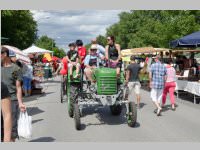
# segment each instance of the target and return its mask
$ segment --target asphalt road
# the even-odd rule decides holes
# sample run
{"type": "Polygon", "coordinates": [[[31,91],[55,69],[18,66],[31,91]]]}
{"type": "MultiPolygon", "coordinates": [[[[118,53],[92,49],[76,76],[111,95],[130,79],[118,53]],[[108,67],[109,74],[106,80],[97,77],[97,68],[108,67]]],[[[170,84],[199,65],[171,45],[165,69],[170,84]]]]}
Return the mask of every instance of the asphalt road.
{"type": "MultiPolygon", "coordinates": [[[[43,85],[46,87],[45,94],[32,96],[24,99],[25,103],[28,108],[28,112],[32,117],[33,134],[31,139],[24,139],[20,138],[19,142],[31,141],[32,142],[106,142],[119,142],[123,141],[130,142],[200,142],[200,104],[194,104],[188,100],[193,98],[189,96],[184,100],[177,100],[176,102],[178,106],[175,112],[167,108],[162,112],[162,116],[158,117],[153,113],[154,107],[150,99],[150,94],[147,90],[142,90],[141,98],[142,108],[138,110],[137,123],[136,127],[132,128],[128,127],[125,116],[125,108],[120,116],[112,116],[110,112],[109,108],[90,108],[82,110],[84,115],[81,119],[82,125],[82,130],[78,131],[75,129],[74,120],[68,116],[67,109],[67,103],[60,104],[60,86],[59,77],[53,81],[49,81],[43,85]]],[[[167,104],[169,104],[169,100],[167,100],[167,104]]]]}

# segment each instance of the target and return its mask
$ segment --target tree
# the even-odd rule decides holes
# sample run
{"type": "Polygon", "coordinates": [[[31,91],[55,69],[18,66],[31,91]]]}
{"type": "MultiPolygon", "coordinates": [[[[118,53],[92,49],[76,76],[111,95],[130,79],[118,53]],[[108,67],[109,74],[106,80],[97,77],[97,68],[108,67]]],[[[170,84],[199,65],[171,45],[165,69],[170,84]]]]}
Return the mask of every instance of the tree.
{"type": "Polygon", "coordinates": [[[8,40],[4,41],[2,41],[3,44],[7,44],[10,45],[15,46],[21,49],[24,49],[32,45],[37,37],[37,24],[35,20],[33,18],[32,13],[28,10],[2,10],[1,13],[1,36],[4,37],[9,38],[8,40]]]}
{"type": "Polygon", "coordinates": [[[107,29],[107,35],[114,35],[116,38],[116,42],[121,45],[122,49],[127,48],[141,47],[148,46],[158,47],[162,47],[169,48],[169,42],[173,40],[181,37],[196,31],[200,30],[200,10],[186,10],[188,11],[180,10],[136,10],[138,11],[123,12],[119,14],[119,18],[120,18],[119,22],[114,24],[107,29]]]}
{"type": "Polygon", "coordinates": [[[56,56],[60,58],[64,57],[66,54],[64,50],[62,49],[60,49],[57,47],[54,39],[50,38],[46,35],[45,35],[43,36],[42,36],[36,40],[35,45],[41,48],[43,48],[47,50],[53,51],[54,52],[54,56],[56,56]]]}
{"type": "Polygon", "coordinates": [[[101,35],[100,35],[96,37],[97,41],[97,43],[105,47],[107,44],[107,40],[105,36],[101,35]]]}

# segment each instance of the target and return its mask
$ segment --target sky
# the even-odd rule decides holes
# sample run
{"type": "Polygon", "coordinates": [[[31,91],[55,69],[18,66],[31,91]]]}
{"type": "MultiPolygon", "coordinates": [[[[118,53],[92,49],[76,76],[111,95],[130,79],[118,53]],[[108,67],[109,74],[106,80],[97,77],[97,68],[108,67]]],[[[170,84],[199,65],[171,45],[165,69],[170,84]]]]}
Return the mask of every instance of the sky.
{"type": "Polygon", "coordinates": [[[34,20],[36,20],[38,24],[38,36],[46,35],[51,38],[55,40],[57,46],[66,50],[68,49],[67,45],[71,42],[75,42],[78,39],[82,39],[84,43],[85,44],[86,44],[90,43],[91,39],[96,37],[101,34],[101,35],[105,35],[106,31],[106,27],[107,28],[111,25],[118,22],[119,20],[118,14],[126,10],[72,10],[50,11],[34,10],[30,11],[33,13],[34,20]]]}

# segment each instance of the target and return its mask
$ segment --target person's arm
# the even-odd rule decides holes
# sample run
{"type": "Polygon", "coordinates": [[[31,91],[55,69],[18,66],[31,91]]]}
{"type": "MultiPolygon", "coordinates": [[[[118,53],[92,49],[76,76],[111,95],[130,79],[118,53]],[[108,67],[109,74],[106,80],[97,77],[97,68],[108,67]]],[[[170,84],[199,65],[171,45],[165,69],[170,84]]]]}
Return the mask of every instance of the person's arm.
{"type": "Polygon", "coordinates": [[[91,65],[90,67],[89,62],[90,58],[89,60],[89,55],[87,55],[84,60],[84,64],[86,68],[91,68],[91,65]]]}
{"type": "Polygon", "coordinates": [[[26,106],[23,104],[22,97],[22,90],[21,83],[18,79],[16,82],[17,96],[19,107],[22,112],[24,112],[26,110],[26,106]]]}
{"type": "Polygon", "coordinates": [[[99,50],[101,53],[105,55],[105,49],[102,45],[98,45],[99,50]]]}
{"type": "Polygon", "coordinates": [[[2,112],[4,123],[4,142],[11,142],[11,138],[12,126],[12,113],[11,106],[11,102],[10,98],[4,98],[6,99],[2,99],[1,102],[1,106],[2,112]]]}
{"type": "Polygon", "coordinates": [[[152,66],[150,67],[149,76],[149,85],[151,89],[152,87],[152,73],[153,69],[152,71],[152,66]]]}
{"type": "Polygon", "coordinates": [[[120,59],[121,61],[121,49],[119,44],[116,44],[116,48],[118,51],[118,59],[115,61],[119,62],[120,59]]]}
{"type": "Polygon", "coordinates": [[[126,72],[126,77],[125,84],[127,85],[130,78],[130,70],[128,68],[126,72]]]}
{"type": "Polygon", "coordinates": [[[108,52],[108,44],[105,49],[105,57],[107,61],[109,59],[108,52]]]}

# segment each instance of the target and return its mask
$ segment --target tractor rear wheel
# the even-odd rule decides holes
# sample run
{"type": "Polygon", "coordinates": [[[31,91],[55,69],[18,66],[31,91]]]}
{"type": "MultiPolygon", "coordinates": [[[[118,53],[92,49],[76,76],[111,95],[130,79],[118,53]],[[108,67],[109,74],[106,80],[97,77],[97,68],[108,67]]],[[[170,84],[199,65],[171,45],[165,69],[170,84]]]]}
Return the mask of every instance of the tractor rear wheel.
{"type": "Polygon", "coordinates": [[[137,111],[136,106],[134,102],[129,102],[128,107],[129,110],[128,111],[127,118],[128,126],[133,127],[136,125],[137,117],[137,111]]]}
{"type": "Polygon", "coordinates": [[[112,115],[113,115],[117,116],[121,114],[122,109],[122,105],[119,104],[115,105],[117,104],[110,106],[110,108],[112,115]]]}

